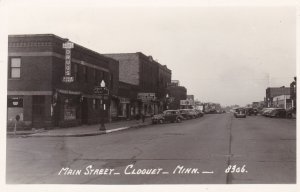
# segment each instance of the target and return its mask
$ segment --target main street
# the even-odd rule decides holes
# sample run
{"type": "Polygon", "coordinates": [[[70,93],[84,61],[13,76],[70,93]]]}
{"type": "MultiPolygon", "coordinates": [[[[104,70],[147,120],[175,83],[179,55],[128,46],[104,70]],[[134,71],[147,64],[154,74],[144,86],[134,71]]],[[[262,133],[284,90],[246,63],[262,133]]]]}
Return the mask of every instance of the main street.
{"type": "Polygon", "coordinates": [[[78,137],[7,138],[7,183],[17,183],[96,184],[221,184],[254,183],[258,184],[279,183],[296,183],[296,121],[292,119],[276,119],[259,116],[250,116],[238,119],[227,113],[206,115],[200,118],[171,124],[153,125],[137,129],[131,129],[98,136],[78,137]],[[235,170],[231,169],[228,174],[228,165],[235,166],[235,170]],[[98,170],[92,172],[91,168],[98,170]],[[145,172],[149,174],[136,174],[145,172]]]}

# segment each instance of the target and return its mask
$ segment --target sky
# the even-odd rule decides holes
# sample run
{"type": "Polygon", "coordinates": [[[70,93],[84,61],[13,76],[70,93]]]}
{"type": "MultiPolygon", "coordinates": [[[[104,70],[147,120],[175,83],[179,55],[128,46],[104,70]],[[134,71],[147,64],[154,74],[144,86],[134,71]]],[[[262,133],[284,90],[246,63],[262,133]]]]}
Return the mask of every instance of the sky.
{"type": "Polygon", "coordinates": [[[172,80],[179,80],[181,85],[186,87],[188,94],[193,94],[200,102],[217,102],[224,106],[238,104],[242,106],[255,101],[263,101],[266,87],[289,86],[296,74],[296,8],[281,6],[170,6],[166,5],[162,6],[102,6],[102,4],[92,4],[70,5],[70,1],[64,3],[49,5],[40,3],[28,4],[16,4],[7,8],[7,34],[28,34],[51,33],[62,37],[100,53],[123,53],[142,52],[147,55],[151,55],[158,62],[172,70],[172,80]]]}

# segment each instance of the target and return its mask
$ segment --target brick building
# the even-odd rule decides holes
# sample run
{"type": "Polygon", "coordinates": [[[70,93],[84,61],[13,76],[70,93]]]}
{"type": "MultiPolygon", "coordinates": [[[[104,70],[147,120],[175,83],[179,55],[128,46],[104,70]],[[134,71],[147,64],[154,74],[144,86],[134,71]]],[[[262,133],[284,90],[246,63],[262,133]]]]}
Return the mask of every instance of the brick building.
{"type": "Polygon", "coordinates": [[[104,80],[110,92],[110,99],[106,101],[106,110],[102,115],[109,119],[117,115],[117,98],[119,83],[119,70],[118,61],[104,56],[94,51],[88,49],[77,44],[71,50],[69,59],[71,64],[70,73],[74,78],[74,82],[68,83],[62,82],[63,75],[65,77],[67,56],[62,44],[69,40],[50,34],[40,34],[38,35],[9,35],[8,40],[8,106],[7,110],[8,126],[12,124],[16,115],[19,115],[23,126],[34,127],[49,127],[58,126],[62,127],[86,124],[98,123],[100,118],[100,97],[95,95],[93,91],[94,87],[104,80]]]}
{"type": "Polygon", "coordinates": [[[290,87],[287,87],[283,86],[281,87],[268,87],[266,90],[266,106],[268,107],[272,107],[273,105],[273,98],[277,96],[284,95],[290,95],[290,87]]]}
{"type": "Polygon", "coordinates": [[[170,98],[172,98],[168,104],[168,109],[175,109],[173,110],[179,109],[181,108],[180,101],[181,100],[186,100],[187,98],[187,89],[183,86],[179,86],[179,82],[176,84],[170,84],[167,89],[168,94],[170,98]]]}
{"type": "Polygon", "coordinates": [[[127,111],[126,117],[132,117],[138,114],[143,113],[148,116],[159,112],[163,110],[165,99],[167,84],[171,83],[171,70],[167,68],[167,66],[161,64],[154,60],[151,56],[147,56],[140,52],[135,53],[127,53],[105,54],[105,56],[110,57],[114,59],[119,61],[119,76],[120,86],[123,87],[124,91],[121,91],[119,95],[124,100],[126,100],[126,104],[124,103],[122,107],[122,111],[127,111]],[[130,91],[131,95],[126,94],[125,90],[130,91]],[[147,95],[152,95],[148,97],[147,95]]]}

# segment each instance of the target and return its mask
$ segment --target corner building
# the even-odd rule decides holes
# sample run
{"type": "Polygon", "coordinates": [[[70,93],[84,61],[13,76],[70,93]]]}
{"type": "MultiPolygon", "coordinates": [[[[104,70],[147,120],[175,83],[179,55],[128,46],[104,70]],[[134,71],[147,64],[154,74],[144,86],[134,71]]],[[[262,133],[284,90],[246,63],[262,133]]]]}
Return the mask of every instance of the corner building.
{"type": "Polygon", "coordinates": [[[15,120],[16,115],[20,116],[19,126],[38,128],[61,127],[77,126],[81,124],[90,124],[99,123],[101,114],[109,121],[117,115],[117,100],[119,77],[119,67],[118,61],[104,56],[96,52],[74,43],[74,47],[71,50],[71,74],[74,78],[74,82],[66,83],[61,80],[65,74],[65,68],[66,52],[62,45],[69,40],[50,34],[39,34],[37,35],[10,35],[8,38],[8,100],[7,117],[8,127],[11,127],[15,120]],[[100,97],[94,94],[93,88],[103,80],[106,82],[106,87],[110,90],[110,94],[109,98],[106,102],[106,111],[100,114],[100,97]]]}

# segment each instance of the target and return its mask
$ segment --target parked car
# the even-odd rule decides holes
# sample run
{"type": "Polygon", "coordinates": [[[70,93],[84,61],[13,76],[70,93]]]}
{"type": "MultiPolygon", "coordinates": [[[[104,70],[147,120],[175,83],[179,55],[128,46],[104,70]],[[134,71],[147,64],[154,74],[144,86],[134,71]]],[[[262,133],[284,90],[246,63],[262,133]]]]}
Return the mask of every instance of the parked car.
{"type": "Polygon", "coordinates": [[[195,109],[196,113],[198,117],[203,117],[204,113],[200,110],[195,109]]]}
{"type": "Polygon", "coordinates": [[[181,122],[184,118],[180,113],[179,110],[168,110],[164,111],[162,112],[164,113],[155,115],[152,118],[152,122],[153,124],[160,123],[170,122],[174,123],[172,122],[177,122],[177,123],[181,122]]]}
{"type": "Polygon", "coordinates": [[[276,108],[265,108],[264,110],[263,108],[262,115],[268,117],[272,110],[276,108]]]}
{"type": "Polygon", "coordinates": [[[293,107],[286,110],[286,114],[287,112],[286,117],[289,118],[293,118],[293,116],[296,116],[296,107],[293,107]]]}
{"type": "Polygon", "coordinates": [[[258,110],[254,108],[245,108],[246,110],[246,115],[250,116],[253,115],[257,115],[258,114],[258,110]]]}
{"type": "Polygon", "coordinates": [[[235,108],[234,115],[237,119],[238,118],[241,117],[246,118],[246,112],[245,108],[237,108],[236,110],[235,108]]]}
{"type": "Polygon", "coordinates": [[[186,119],[192,119],[197,117],[197,114],[195,110],[193,109],[181,109],[179,110],[181,115],[186,119]]]}
{"type": "Polygon", "coordinates": [[[271,110],[268,114],[269,117],[286,118],[286,116],[287,114],[285,109],[281,108],[275,108],[271,110]]]}

